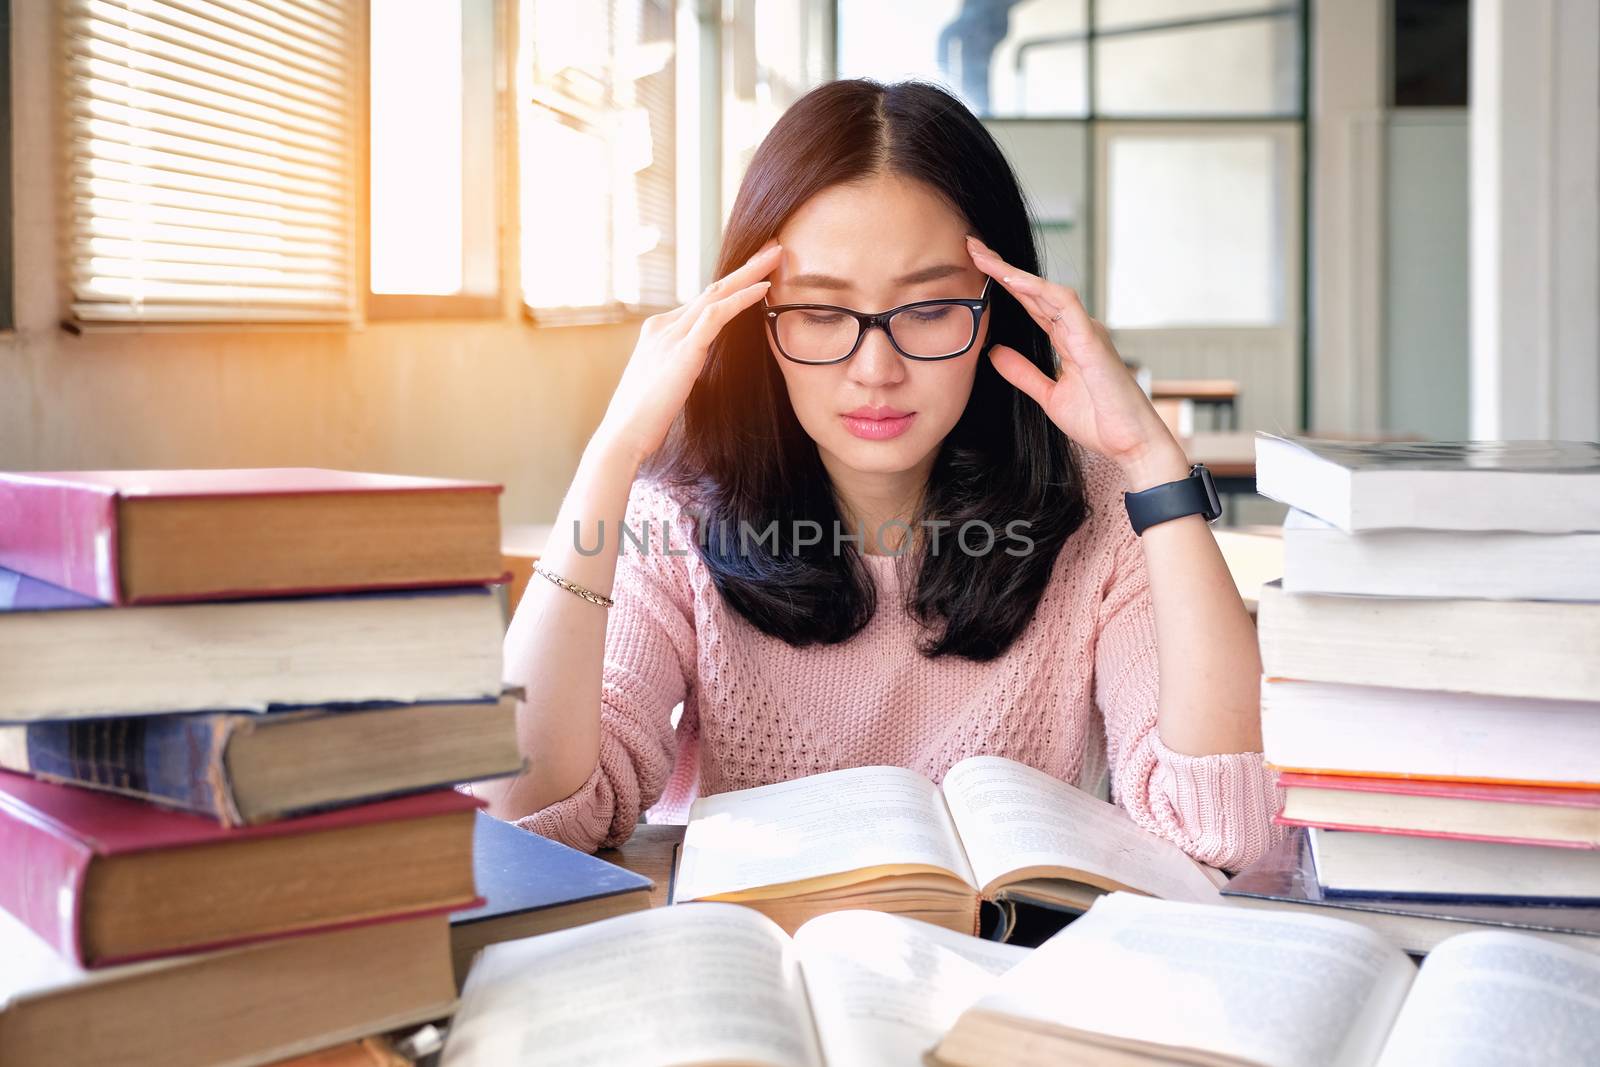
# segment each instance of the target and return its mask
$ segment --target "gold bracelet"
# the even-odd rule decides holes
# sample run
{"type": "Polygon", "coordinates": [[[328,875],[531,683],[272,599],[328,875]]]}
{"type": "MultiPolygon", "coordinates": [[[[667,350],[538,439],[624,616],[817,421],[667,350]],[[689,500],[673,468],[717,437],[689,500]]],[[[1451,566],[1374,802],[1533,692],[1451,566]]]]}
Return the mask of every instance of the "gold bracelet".
{"type": "Polygon", "coordinates": [[[564,589],[589,602],[607,608],[613,606],[614,600],[610,597],[597,593],[571,582],[564,578],[546,569],[541,564],[535,564],[534,572],[550,581],[560,588],[564,589]]]}

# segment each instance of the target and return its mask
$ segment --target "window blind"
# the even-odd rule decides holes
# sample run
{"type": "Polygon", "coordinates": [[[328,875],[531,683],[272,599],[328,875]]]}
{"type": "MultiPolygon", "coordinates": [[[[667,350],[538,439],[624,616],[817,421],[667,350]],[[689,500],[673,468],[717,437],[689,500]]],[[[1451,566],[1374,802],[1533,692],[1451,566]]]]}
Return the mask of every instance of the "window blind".
{"type": "Polygon", "coordinates": [[[353,257],[356,29],[352,12],[361,5],[319,0],[68,0],[63,9],[68,220],[67,279],[72,317],[84,322],[330,322],[350,320],[355,304],[353,257]]]}
{"type": "Polygon", "coordinates": [[[519,143],[524,301],[540,320],[611,316],[623,310],[676,305],[674,20],[672,0],[603,0],[577,5],[561,0],[524,0],[520,6],[519,91],[519,143]]]}

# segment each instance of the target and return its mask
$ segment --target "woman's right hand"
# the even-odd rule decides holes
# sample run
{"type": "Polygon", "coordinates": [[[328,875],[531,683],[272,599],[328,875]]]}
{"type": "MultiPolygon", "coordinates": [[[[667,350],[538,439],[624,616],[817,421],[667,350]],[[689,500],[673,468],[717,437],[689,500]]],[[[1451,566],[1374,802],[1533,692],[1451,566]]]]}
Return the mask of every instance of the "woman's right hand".
{"type": "Polygon", "coordinates": [[[763,279],[776,268],[782,247],[773,240],[738,268],[710,284],[699,296],[681,306],[645,319],[637,345],[626,366],[596,434],[596,439],[623,451],[640,463],[661,445],[704,366],[711,341],[738,314],[761,299],[771,285],[763,279]]]}

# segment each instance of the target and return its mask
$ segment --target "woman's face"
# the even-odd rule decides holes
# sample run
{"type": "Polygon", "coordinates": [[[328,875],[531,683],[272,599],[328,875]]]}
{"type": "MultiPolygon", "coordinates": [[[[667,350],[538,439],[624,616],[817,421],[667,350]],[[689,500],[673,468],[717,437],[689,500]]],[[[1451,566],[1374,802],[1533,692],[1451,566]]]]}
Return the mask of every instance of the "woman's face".
{"type": "MultiPolygon", "coordinates": [[[[987,280],[965,250],[966,221],[924,183],[896,176],[879,176],[859,184],[835,186],[813,196],[788,221],[776,236],[783,248],[767,303],[823,303],[875,314],[921,299],[978,299],[987,280]]],[[[909,361],[895,350],[882,328],[867,331],[854,355],[840,364],[802,365],[780,355],[767,332],[769,352],[784,376],[792,406],[830,471],[891,474],[923,470],[965,409],[991,316],[985,309],[975,344],[961,356],[935,362],[909,361]]]]}

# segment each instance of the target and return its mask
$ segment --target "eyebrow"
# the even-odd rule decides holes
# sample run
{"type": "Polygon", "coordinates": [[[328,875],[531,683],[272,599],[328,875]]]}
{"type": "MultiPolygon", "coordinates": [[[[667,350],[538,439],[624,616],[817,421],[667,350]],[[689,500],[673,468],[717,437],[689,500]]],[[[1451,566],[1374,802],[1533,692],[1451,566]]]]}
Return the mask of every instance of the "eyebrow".
{"type": "MultiPolygon", "coordinates": [[[[894,285],[909,285],[936,280],[958,274],[966,274],[969,268],[951,263],[926,267],[894,279],[894,285]]],[[[819,289],[846,290],[852,288],[852,283],[844,279],[820,273],[803,273],[784,280],[786,286],[798,288],[802,287],[819,289]]]]}

